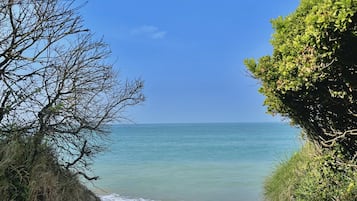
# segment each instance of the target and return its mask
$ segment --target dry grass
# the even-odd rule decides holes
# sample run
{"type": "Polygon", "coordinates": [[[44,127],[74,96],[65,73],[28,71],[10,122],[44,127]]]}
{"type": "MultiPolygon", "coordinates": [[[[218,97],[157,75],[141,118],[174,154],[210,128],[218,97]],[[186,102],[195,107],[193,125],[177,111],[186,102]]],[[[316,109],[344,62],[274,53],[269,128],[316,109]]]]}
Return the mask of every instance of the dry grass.
{"type": "Polygon", "coordinates": [[[56,162],[56,158],[55,156],[48,147],[42,147],[40,152],[33,161],[31,147],[25,140],[17,140],[19,139],[9,142],[0,141],[0,197],[2,201],[96,201],[97,199],[93,193],[80,183],[79,179],[66,169],[60,167],[56,162]]]}

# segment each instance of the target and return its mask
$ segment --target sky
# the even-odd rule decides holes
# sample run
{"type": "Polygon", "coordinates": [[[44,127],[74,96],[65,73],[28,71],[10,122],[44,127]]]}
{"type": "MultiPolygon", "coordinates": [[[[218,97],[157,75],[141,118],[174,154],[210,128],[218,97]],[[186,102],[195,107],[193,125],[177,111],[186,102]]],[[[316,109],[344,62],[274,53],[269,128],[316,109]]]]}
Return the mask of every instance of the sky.
{"type": "Polygon", "coordinates": [[[104,0],[89,0],[80,12],[84,20],[84,26],[90,29],[99,38],[103,37],[104,41],[109,44],[112,51],[111,60],[115,61],[115,69],[119,71],[120,79],[143,79],[145,84],[144,93],[147,99],[143,104],[128,109],[125,115],[135,123],[197,123],[220,122],[272,122],[281,121],[279,117],[273,117],[266,113],[266,109],[263,105],[264,96],[258,93],[259,83],[250,76],[243,63],[245,58],[257,58],[272,53],[272,48],[269,42],[273,31],[269,20],[281,16],[285,16],[294,11],[299,4],[299,0],[273,0],[269,1],[255,0],[104,0]]]}

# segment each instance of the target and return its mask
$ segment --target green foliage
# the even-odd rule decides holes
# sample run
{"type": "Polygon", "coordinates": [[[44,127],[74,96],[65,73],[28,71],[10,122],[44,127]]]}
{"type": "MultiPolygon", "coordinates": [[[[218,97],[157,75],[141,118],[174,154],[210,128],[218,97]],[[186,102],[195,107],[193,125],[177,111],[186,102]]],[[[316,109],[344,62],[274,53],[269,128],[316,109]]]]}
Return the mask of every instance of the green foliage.
{"type": "MultiPolygon", "coordinates": [[[[275,52],[270,56],[264,56],[257,60],[247,59],[245,64],[255,78],[261,81],[262,86],[259,91],[266,96],[264,104],[268,107],[268,112],[274,114],[280,114],[291,119],[293,123],[297,124],[306,130],[309,138],[318,142],[326,142],[349,130],[357,128],[357,59],[355,55],[357,51],[357,0],[302,0],[299,6],[295,12],[285,17],[280,17],[271,21],[275,32],[271,41],[275,52]]],[[[337,142],[345,147],[346,154],[352,157],[357,149],[355,136],[349,136],[337,142]]]]}
{"type": "Polygon", "coordinates": [[[339,200],[357,200],[357,178],[355,157],[357,152],[357,62],[357,0],[301,0],[300,6],[290,15],[272,20],[272,24],[275,32],[271,41],[274,48],[273,55],[264,56],[257,60],[253,59],[245,59],[245,64],[254,77],[262,82],[260,92],[266,96],[264,104],[268,107],[268,112],[272,114],[280,114],[291,119],[292,123],[299,125],[303,128],[308,139],[325,148],[319,149],[309,143],[289,160],[281,164],[271,178],[267,180],[265,187],[267,199],[274,201],[298,200],[302,201],[339,200]]]}
{"type": "Polygon", "coordinates": [[[272,176],[268,178],[265,184],[265,194],[267,200],[276,201],[287,201],[291,200],[298,201],[319,201],[324,200],[329,201],[336,200],[353,201],[357,199],[357,178],[356,167],[350,163],[342,163],[340,159],[341,153],[340,147],[336,147],[332,150],[324,150],[323,153],[319,153],[315,146],[309,143],[307,143],[301,150],[293,155],[291,159],[280,164],[272,176]]]}

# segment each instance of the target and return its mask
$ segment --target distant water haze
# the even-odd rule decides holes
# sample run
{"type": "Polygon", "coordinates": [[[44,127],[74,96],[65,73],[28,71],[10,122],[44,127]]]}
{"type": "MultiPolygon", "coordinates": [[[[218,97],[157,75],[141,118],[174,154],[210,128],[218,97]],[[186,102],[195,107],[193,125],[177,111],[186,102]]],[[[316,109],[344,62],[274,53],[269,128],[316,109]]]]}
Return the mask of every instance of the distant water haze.
{"type": "Polygon", "coordinates": [[[220,123],[218,124],[153,124],[131,125],[112,125],[111,139],[109,151],[104,153],[97,158],[94,165],[94,173],[100,176],[100,180],[95,183],[95,187],[89,185],[93,190],[102,196],[102,200],[109,201],[143,201],[147,200],[162,201],[256,201],[263,200],[263,187],[264,179],[273,171],[274,165],[287,158],[303,144],[299,137],[300,129],[293,128],[286,124],[280,123],[220,123]]]}

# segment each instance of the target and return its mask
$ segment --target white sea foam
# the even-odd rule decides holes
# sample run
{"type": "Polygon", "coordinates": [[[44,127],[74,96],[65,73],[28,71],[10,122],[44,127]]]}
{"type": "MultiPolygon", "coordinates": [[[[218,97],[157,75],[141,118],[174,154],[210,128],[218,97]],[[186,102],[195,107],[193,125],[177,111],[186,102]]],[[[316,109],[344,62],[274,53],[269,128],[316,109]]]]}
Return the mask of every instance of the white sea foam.
{"type": "Polygon", "coordinates": [[[130,198],[118,195],[119,194],[109,194],[111,195],[107,195],[99,196],[102,201],[152,201],[154,200],[150,200],[141,198],[130,198]]]}

